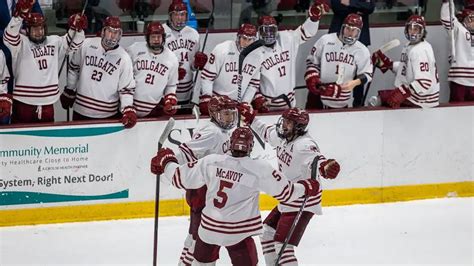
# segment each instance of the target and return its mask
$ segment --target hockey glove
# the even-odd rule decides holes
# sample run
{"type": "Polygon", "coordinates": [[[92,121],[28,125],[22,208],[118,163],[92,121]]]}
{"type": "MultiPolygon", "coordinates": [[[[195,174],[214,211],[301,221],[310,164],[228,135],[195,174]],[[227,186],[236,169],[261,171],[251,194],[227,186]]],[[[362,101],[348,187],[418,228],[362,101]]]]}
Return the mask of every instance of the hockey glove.
{"type": "Polygon", "coordinates": [[[177,104],[177,101],[176,94],[173,93],[167,94],[164,98],[163,112],[166,114],[171,116],[172,115],[176,114],[177,110],[177,109],[172,108],[177,104]]]}
{"type": "Polygon", "coordinates": [[[333,159],[328,159],[320,164],[319,170],[322,177],[328,179],[332,179],[336,178],[340,170],[340,166],[337,161],[336,161],[333,159]]]}
{"type": "Polygon", "coordinates": [[[250,126],[252,123],[257,113],[257,111],[253,109],[251,105],[245,102],[241,102],[238,107],[242,120],[246,125],[250,126]]]}
{"type": "Polygon", "coordinates": [[[308,12],[309,18],[312,20],[310,21],[316,22],[320,20],[321,16],[330,11],[330,7],[322,0],[316,0],[310,8],[309,8],[308,12]]]}
{"type": "Polygon", "coordinates": [[[7,94],[0,94],[0,120],[10,116],[12,111],[12,100],[11,95],[7,94]]]}
{"type": "Polygon", "coordinates": [[[269,108],[267,107],[267,103],[266,98],[262,95],[257,95],[254,99],[252,103],[253,107],[260,113],[265,113],[269,112],[269,108]]]}
{"type": "Polygon", "coordinates": [[[75,101],[76,95],[76,91],[69,89],[66,87],[65,87],[63,92],[60,97],[60,101],[63,108],[66,109],[71,108],[73,105],[75,101]]]}
{"type": "Polygon", "coordinates": [[[164,173],[165,168],[168,163],[173,162],[178,163],[178,161],[174,153],[171,149],[167,148],[161,148],[157,153],[157,155],[152,158],[150,168],[151,172],[156,175],[160,175],[164,173]]]}
{"type": "Polygon", "coordinates": [[[208,58],[206,54],[202,52],[198,52],[195,54],[194,61],[194,69],[197,69],[202,70],[207,62],[208,58]]]}
{"type": "Polygon", "coordinates": [[[187,73],[187,71],[183,68],[179,67],[178,70],[178,80],[180,80],[184,79],[187,73]]]}
{"type": "Polygon", "coordinates": [[[315,196],[319,193],[320,189],[320,185],[318,181],[315,179],[304,179],[306,180],[301,180],[297,181],[297,183],[302,184],[305,188],[305,195],[308,196],[315,196]]]}
{"type": "Polygon", "coordinates": [[[198,98],[200,99],[199,106],[199,110],[202,116],[203,115],[209,115],[208,105],[212,97],[208,95],[203,95],[198,98]]]}
{"type": "Polygon", "coordinates": [[[137,122],[137,117],[135,108],[132,106],[126,106],[123,111],[123,115],[121,121],[125,128],[132,128],[137,122]]]}
{"type": "Polygon", "coordinates": [[[319,73],[313,70],[313,71],[310,70],[306,72],[305,76],[306,86],[309,91],[315,95],[319,95],[321,91],[317,88],[320,84],[320,78],[319,73]]]}
{"type": "Polygon", "coordinates": [[[68,24],[69,28],[73,30],[78,32],[83,30],[87,29],[88,25],[88,21],[86,16],[82,14],[78,13],[70,16],[68,20],[68,24]]]}
{"type": "Polygon", "coordinates": [[[399,108],[401,104],[402,103],[408,98],[411,96],[411,93],[409,89],[403,85],[393,90],[387,100],[388,105],[392,108],[399,108]]]}
{"type": "Polygon", "coordinates": [[[319,86],[320,94],[321,95],[326,97],[339,98],[341,93],[341,88],[338,84],[332,83],[328,83],[330,84],[326,84],[319,86]]]}
{"type": "Polygon", "coordinates": [[[35,2],[35,0],[18,0],[16,4],[14,14],[13,12],[13,17],[21,17],[22,19],[26,19],[28,16],[35,2]]]}
{"type": "Polygon", "coordinates": [[[371,58],[373,65],[380,69],[383,73],[393,68],[393,61],[389,58],[382,52],[379,50],[377,50],[377,51],[373,53],[371,58]]]}

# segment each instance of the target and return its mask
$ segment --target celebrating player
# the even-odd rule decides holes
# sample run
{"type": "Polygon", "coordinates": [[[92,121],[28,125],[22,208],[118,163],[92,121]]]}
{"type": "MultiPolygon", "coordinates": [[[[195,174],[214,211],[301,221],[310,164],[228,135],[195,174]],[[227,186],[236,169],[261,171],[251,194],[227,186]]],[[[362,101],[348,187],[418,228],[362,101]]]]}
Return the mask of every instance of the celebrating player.
{"type": "Polygon", "coordinates": [[[7,85],[8,81],[10,78],[9,71],[6,64],[6,60],[3,51],[0,50],[0,125],[3,124],[7,124],[11,113],[12,103],[11,97],[8,93],[7,85]]]}
{"type": "Polygon", "coordinates": [[[209,60],[201,74],[202,82],[202,86],[200,100],[200,108],[201,114],[207,114],[207,104],[212,94],[221,95],[226,95],[239,102],[250,103],[259,87],[260,81],[260,68],[261,62],[260,53],[256,51],[245,57],[242,67],[242,75],[240,78],[238,73],[239,63],[239,56],[241,51],[256,40],[257,30],[255,26],[250,24],[242,24],[237,33],[237,37],[235,41],[229,40],[217,45],[211,53],[209,60]]]}
{"type": "Polygon", "coordinates": [[[319,184],[318,180],[306,179],[292,183],[280,172],[272,168],[269,163],[263,160],[256,160],[249,157],[253,147],[253,134],[249,128],[240,127],[233,132],[230,141],[231,155],[225,155],[211,154],[195,162],[178,166],[178,161],[172,150],[167,148],[159,150],[157,155],[152,159],[151,168],[153,173],[160,174],[175,187],[183,189],[196,188],[207,185],[208,189],[205,200],[206,205],[202,212],[202,218],[199,228],[194,253],[195,261],[192,265],[214,265],[219,256],[219,248],[224,245],[228,251],[233,265],[257,265],[258,261],[256,248],[252,236],[260,234],[262,228],[261,217],[259,209],[259,197],[260,191],[264,191],[282,203],[290,203],[305,195],[313,197],[319,190],[319,184]]]}
{"type": "Polygon", "coordinates": [[[126,49],[132,60],[135,79],[136,81],[136,88],[134,96],[134,105],[137,111],[138,118],[147,116],[156,117],[163,114],[172,115],[176,113],[176,109],[172,107],[177,104],[176,93],[176,85],[178,81],[178,61],[175,55],[166,47],[164,47],[165,37],[164,29],[160,22],[156,21],[148,24],[145,32],[146,42],[136,42],[126,49]],[[159,107],[160,100],[162,104],[159,107]]]}
{"type": "Polygon", "coordinates": [[[394,62],[379,50],[372,55],[372,60],[375,66],[385,73],[388,69],[396,73],[395,84],[396,88],[389,90],[382,90],[378,91],[378,96],[371,97],[370,101],[372,105],[382,104],[394,108],[398,108],[401,106],[416,106],[424,108],[434,107],[439,104],[439,82],[434,53],[431,45],[425,40],[426,36],[426,24],[423,16],[413,15],[408,18],[405,27],[405,36],[409,42],[404,47],[401,54],[400,61],[394,62]]]}
{"type": "Polygon", "coordinates": [[[307,70],[305,76],[306,84],[309,92],[306,105],[306,109],[315,108],[321,109],[323,106],[331,108],[347,108],[352,97],[352,90],[359,85],[364,85],[372,79],[372,73],[373,67],[370,58],[370,53],[366,46],[358,41],[363,25],[362,17],[357,14],[349,14],[344,20],[340,32],[327,34],[323,36],[316,42],[307,58],[307,70]]]}
{"type": "Polygon", "coordinates": [[[133,75],[133,66],[130,58],[126,51],[119,44],[122,32],[120,19],[114,15],[105,19],[104,26],[101,33],[101,37],[89,38],[85,40],[83,45],[73,56],[69,63],[70,64],[67,81],[67,86],[61,96],[61,103],[64,108],[68,108],[73,107],[73,120],[103,119],[110,118],[119,118],[121,112],[122,116],[121,121],[127,129],[134,126],[137,120],[136,111],[133,105],[133,96],[135,88],[135,81],[133,75]]]}
{"type": "Polygon", "coordinates": [[[16,5],[14,14],[4,32],[3,39],[5,44],[10,50],[12,55],[14,83],[13,96],[13,103],[11,123],[54,122],[54,110],[53,105],[58,99],[60,94],[58,85],[59,63],[68,50],[72,51],[81,46],[84,39],[84,30],[87,26],[87,20],[85,16],[77,14],[70,17],[68,21],[69,29],[68,33],[62,37],[54,35],[47,35],[47,28],[46,21],[42,14],[30,12],[34,2],[30,0],[19,0],[16,5]],[[19,33],[24,21],[26,25],[27,36],[19,33]]]}

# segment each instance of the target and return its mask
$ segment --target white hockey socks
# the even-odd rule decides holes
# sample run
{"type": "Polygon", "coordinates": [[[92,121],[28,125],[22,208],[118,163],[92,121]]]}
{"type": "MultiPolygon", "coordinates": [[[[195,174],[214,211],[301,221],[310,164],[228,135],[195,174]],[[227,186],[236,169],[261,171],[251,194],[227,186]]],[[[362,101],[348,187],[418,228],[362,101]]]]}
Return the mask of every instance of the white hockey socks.
{"type": "MultiPolygon", "coordinates": [[[[190,233],[188,235],[184,243],[184,247],[181,254],[178,265],[181,266],[188,266],[192,264],[194,260],[194,257],[193,252],[194,254],[195,241],[190,233]]],[[[199,265],[203,265],[205,264],[201,264],[199,265]]]]}
{"type": "MultiPolygon", "coordinates": [[[[293,245],[288,244],[285,248],[285,249],[280,259],[279,264],[279,265],[292,266],[297,266],[298,264],[295,254],[294,247],[293,245]]],[[[282,249],[283,243],[277,242],[275,244],[275,251],[277,255],[276,254],[276,258],[281,249],[282,249]]],[[[274,260],[273,265],[276,264],[274,260]]]]}
{"type": "Polygon", "coordinates": [[[275,229],[265,224],[263,226],[263,233],[260,237],[261,245],[262,245],[262,249],[265,260],[266,265],[274,265],[277,257],[277,253],[275,252],[275,248],[274,243],[275,245],[274,237],[275,233],[275,229]]]}

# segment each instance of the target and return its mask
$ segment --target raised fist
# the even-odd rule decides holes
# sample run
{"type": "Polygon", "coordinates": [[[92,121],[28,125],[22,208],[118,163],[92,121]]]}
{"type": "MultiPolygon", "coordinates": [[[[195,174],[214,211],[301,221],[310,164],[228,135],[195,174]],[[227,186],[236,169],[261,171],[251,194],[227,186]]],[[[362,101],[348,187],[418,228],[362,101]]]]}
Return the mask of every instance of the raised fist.
{"type": "Polygon", "coordinates": [[[170,115],[170,116],[175,114],[177,111],[178,110],[173,108],[177,103],[177,99],[176,94],[172,93],[165,95],[164,100],[163,110],[165,114],[170,115]]]}
{"type": "Polygon", "coordinates": [[[202,52],[197,52],[194,57],[194,68],[197,69],[202,70],[207,62],[208,58],[206,54],[202,52]]]}
{"type": "Polygon", "coordinates": [[[137,117],[135,108],[132,106],[126,106],[123,111],[123,115],[121,121],[125,128],[132,128],[137,122],[137,117]]]}
{"type": "Polygon", "coordinates": [[[199,110],[202,116],[203,115],[209,115],[208,105],[212,97],[208,95],[203,95],[198,98],[200,99],[199,106],[199,110]]]}
{"type": "Polygon", "coordinates": [[[260,113],[265,113],[269,112],[269,109],[267,105],[267,101],[266,98],[262,95],[257,95],[254,99],[252,103],[253,107],[260,113]]]}
{"type": "Polygon", "coordinates": [[[375,66],[381,70],[384,73],[389,70],[393,68],[393,61],[388,58],[384,53],[379,50],[378,50],[372,54],[371,60],[374,66],[375,66]]]}
{"type": "Polygon", "coordinates": [[[0,119],[3,119],[10,116],[11,115],[12,107],[12,100],[11,95],[7,94],[0,94],[0,119]]]}
{"type": "Polygon", "coordinates": [[[70,16],[68,20],[68,24],[69,28],[75,31],[81,31],[87,29],[88,25],[88,21],[86,16],[82,14],[78,13],[70,16]]]}
{"type": "Polygon", "coordinates": [[[337,98],[339,98],[341,93],[341,89],[340,85],[333,83],[328,83],[330,84],[326,84],[319,86],[320,92],[321,90],[320,95],[328,97],[337,98]]]}
{"type": "Polygon", "coordinates": [[[18,0],[16,4],[14,13],[13,14],[14,17],[22,17],[20,18],[26,19],[32,8],[35,2],[35,0],[18,0]]]}
{"type": "Polygon", "coordinates": [[[322,176],[327,179],[332,179],[336,178],[340,170],[340,166],[337,161],[336,161],[333,159],[328,159],[320,164],[319,170],[321,175],[322,176]]]}
{"type": "Polygon", "coordinates": [[[251,125],[257,113],[257,111],[253,109],[251,105],[249,103],[243,102],[239,104],[238,109],[243,121],[246,125],[251,125]]]}
{"type": "Polygon", "coordinates": [[[312,71],[310,70],[306,72],[305,77],[306,85],[308,90],[315,95],[319,95],[320,93],[320,89],[319,91],[318,87],[320,84],[320,79],[319,74],[315,71],[314,70],[312,71]]]}
{"type": "Polygon", "coordinates": [[[330,11],[330,7],[328,6],[324,0],[316,0],[310,8],[309,8],[308,12],[309,18],[310,16],[311,21],[315,22],[320,20],[321,16],[330,11]]]}
{"type": "Polygon", "coordinates": [[[179,67],[178,70],[178,80],[180,80],[184,79],[184,78],[186,75],[187,71],[183,68],[179,67]]]}
{"type": "Polygon", "coordinates": [[[302,184],[305,188],[305,195],[308,196],[315,196],[319,193],[320,189],[320,185],[318,181],[315,179],[304,179],[306,180],[301,180],[297,181],[297,183],[302,184]]]}
{"type": "Polygon", "coordinates": [[[171,149],[167,148],[161,148],[157,153],[157,155],[153,157],[151,161],[150,168],[151,172],[156,175],[160,175],[163,174],[165,168],[168,163],[173,162],[178,163],[178,161],[174,153],[171,149]]]}
{"type": "Polygon", "coordinates": [[[392,108],[399,108],[401,104],[402,103],[408,98],[412,95],[411,94],[410,89],[403,86],[402,86],[393,90],[387,100],[387,104],[392,108]]]}
{"type": "Polygon", "coordinates": [[[62,106],[64,109],[68,109],[72,107],[75,101],[76,95],[76,91],[69,89],[66,87],[65,87],[63,92],[60,97],[60,101],[62,106]]]}

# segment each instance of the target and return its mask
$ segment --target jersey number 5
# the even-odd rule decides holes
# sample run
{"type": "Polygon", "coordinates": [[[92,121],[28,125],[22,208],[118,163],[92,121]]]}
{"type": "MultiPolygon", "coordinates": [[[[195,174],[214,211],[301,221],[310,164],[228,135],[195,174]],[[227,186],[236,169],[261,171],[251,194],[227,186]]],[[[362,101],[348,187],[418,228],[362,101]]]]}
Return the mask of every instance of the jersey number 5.
{"type": "Polygon", "coordinates": [[[232,188],[233,184],[233,183],[227,181],[221,180],[220,183],[219,187],[219,191],[217,193],[217,197],[219,198],[214,198],[213,202],[215,207],[220,209],[224,207],[228,199],[228,196],[224,191],[225,188],[232,188]]]}

